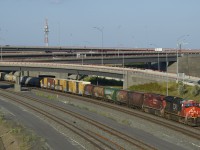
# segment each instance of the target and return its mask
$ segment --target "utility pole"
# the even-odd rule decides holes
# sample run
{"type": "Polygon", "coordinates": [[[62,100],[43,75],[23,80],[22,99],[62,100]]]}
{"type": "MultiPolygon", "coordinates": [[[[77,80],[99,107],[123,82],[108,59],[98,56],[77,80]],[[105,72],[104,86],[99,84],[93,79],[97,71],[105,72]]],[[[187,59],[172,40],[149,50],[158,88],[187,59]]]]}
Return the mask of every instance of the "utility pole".
{"type": "Polygon", "coordinates": [[[102,36],[102,53],[101,51],[102,58],[101,63],[103,66],[103,31],[104,27],[101,28],[97,27],[92,27],[94,28],[101,32],[102,36]]]}
{"type": "Polygon", "coordinates": [[[167,78],[166,85],[167,83],[166,88],[166,94],[168,97],[168,55],[166,51],[166,76],[167,78]]]}
{"type": "Polygon", "coordinates": [[[178,46],[177,53],[177,84],[179,81],[179,61],[178,56],[179,58],[178,54],[179,56],[179,50],[181,53],[182,45],[182,44],[186,44],[182,41],[186,40],[183,38],[190,36],[188,35],[184,35],[180,36],[177,40],[177,48],[178,46]]]}

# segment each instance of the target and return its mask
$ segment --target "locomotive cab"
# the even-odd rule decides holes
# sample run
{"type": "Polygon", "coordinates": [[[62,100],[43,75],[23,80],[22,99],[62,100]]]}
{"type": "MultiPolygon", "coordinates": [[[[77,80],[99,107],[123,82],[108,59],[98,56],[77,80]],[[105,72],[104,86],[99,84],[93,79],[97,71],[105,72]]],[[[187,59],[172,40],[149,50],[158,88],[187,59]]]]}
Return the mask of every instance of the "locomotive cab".
{"type": "Polygon", "coordinates": [[[197,101],[191,100],[185,100],[184,102],[183,100],[182,106],[182,110],[180,115],[183,117],[184,117],[184,122],[187,124],[194,126],[200,126],[200,103],[195,102],[197,101]]]}

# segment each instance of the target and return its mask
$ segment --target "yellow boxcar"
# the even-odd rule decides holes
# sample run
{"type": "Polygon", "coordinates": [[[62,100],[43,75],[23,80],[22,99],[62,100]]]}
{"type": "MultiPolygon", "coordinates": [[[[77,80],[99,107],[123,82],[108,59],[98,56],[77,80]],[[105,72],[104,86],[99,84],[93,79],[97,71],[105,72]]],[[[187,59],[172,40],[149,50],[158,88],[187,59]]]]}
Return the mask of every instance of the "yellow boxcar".
{"type": "Polygon", "coordinates": [[[54,81],[55,86],[55,90],[62,91],[63,89],[61,85],[60,86],[60,81],[63,79],[55,78],[54,81]]]}
{"type": "Polygon", "coordinates": [[[40,87],[43,88],[47,88],[47,84],[48,78],[46,77],[44,78],[40,81],[40,87]]]}
{"type": "Polygon", "coordinates": [[[44,86],[43,81],[44,83],[44,78],[40,80],[40,87],[43,88],[44,86]]]}
{"type": "Polygon", "coordinates": [[[84,89],[85,85],[90,84],[91,84],[91,82],[81,81],[77,81],[78,87],[78,94],[83,95],[84,91],[84,89]]]}
{"type": "Polygon", "coordinates": [[[77,93],[77,87],[76,80],[68,80],[68,92],[73,93],[77,93]]]}
{"type": "Polygon", "coordinates": [[[66,79],[60,79],[60,85],[62,88],[63,93],[64,92],[68,92],[68,83],[67,85],[68,80],[66,79]]]}

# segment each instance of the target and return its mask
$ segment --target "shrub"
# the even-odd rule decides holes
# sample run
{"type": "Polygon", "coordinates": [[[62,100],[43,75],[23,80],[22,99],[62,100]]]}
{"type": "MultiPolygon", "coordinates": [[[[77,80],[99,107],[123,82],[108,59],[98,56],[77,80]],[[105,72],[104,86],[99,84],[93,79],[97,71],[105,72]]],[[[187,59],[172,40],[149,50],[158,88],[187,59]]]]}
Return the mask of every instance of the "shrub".
{"type": "Polygon", "coordinates": [[[196,85],[192,88],[191,93],[194,97],[195,96],[199,95],[200,91],[200,87],[196,85]]]}

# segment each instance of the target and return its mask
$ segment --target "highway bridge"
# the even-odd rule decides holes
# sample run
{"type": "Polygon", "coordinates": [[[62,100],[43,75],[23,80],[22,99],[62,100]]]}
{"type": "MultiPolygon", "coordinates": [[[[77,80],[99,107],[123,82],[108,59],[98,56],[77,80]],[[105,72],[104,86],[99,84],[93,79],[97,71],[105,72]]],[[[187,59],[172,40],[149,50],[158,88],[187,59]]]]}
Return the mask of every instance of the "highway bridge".
{"type": "MultiPolygon", "coordinates": [[[[68,53],[77,52],[86,52],[91,51],[96,52],[100,51],[99,52],[103,50],[104,52],[113,51],[154,51],[154,48],[134,48],[116,47],[95,47],[77,46],[69,46],[71,47],[65,46],[32,46],[21,46],[5,45],[1,45],[1,47],[3,51],[14,52],[20,52],[18,51],[25,52],[31,51],[46,52],[70,52],[68,53]]],[[[174,50],[172,49],[167,48],[163,50],[174,50]]]]}
{"type": "MultiPolygon", "coordinates": [[[[79,46],[23,46],[5,45],[0,45],[3,51],[12,52],[29,52],[33,51],[42,52],[66,52],[70,53],[77,52],[113,52],[123,51],[146,52],[154,52],[155,50],[155,48],[137,48],[119,47],[97,47],[79,46]]],[[[182,49],[183,51],[187,51],[193,53],[199,53],[199,51],[200,49],[182,49]]],[[[162,48],[163,51],[176,51],[180,49],[170,48],[162,48]]]]}
{"type": "MultiPolygon", "coordinates": [[[[111,56],[106,55],[102,56],[98,55],[95,56],[91,55],[80,55],[70,55],[64,56],[60,54],[61,56],[56,55],[48,57],[41,56],[40,54],[30,54],[12,55],[8,54],[6,57],[5,54],[2,58],[3,61],[7,61],[8,62],[12,61],[19,62],[47,62],[62,63],[81,64],[106,64],[118,64],[135,63],[142,62],[140,63],[145,63],[158,62],[158,55],[154,54],[155,55],[140,54],[142,55],[132,55],[128,54],[116,56],[116,55],[111,56]]],[[[168,56],[167,54],[167,61],[171,62],[175,62],[177,59],[177,55],[173,54],[169,54],[168,56]]],[[[159,62],[166,62],[166,54],[162,53],[163,54],[159,54],[159,62]]],[[[180,57],[181,55],[179,54],[178,56],[180,57]]]]}
{"type": "Polygon", "coordinates": [[[122,64],[135,62],[150,63],[155,62],[159,63],[166,62],[166,55],[169,62],[174,62],[177,60],[177,56],[180,57],[184,55],[199,55],[200,51],[196,50],[184,50],[168,49],[164,49],[161,51],[156,51],[152,48],[135,49],[127,48],[109,48],[87,47],[34,47],[28,46],[30,47],[20,46],[10,46],[1,46],[1,61],[12,61],[35,62],[53,62],[79,64],[122,64]]]}
{"type": "MultiPolygon", "coordinates": [[[[54,63],[38,63],[18,62],[0,62],[0,70],[2,71],[6,70],[6,71],[10,70],[11,71],[30,72],[28,71],[41,72],[47,72],[46,75],[50,72],[56,72],[61,74],[68,74],[89,75],[103,76],[107,77],[118,78],[122,79],[123,82],[124,80],[123,87],[125,89],[129,88],[128,87],[138,83],[140,84],[152,82],[174,81],[177,80],[177,75],[175,74],[163,72],[159,72],[150,70],[146,70],[130,68],[112,67],[105,66],[87,65],[64,64],[54,63]]],[[[183,78],[179,78],[180,81],[183,78]]]]}

